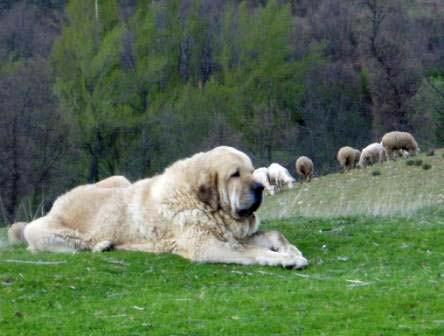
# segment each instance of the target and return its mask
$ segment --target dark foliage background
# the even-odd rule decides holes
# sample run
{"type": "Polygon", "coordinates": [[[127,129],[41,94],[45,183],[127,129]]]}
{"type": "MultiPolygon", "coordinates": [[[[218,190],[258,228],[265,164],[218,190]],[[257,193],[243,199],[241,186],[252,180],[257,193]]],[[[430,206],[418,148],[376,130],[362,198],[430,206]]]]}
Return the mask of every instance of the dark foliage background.
{"type": "Polygon", "coordinates": [[[318,175],[336,169],[335,155],[340,146],[349,145],[360,148],[379,139],[387,131],[396,129],[413,132],[422,149],[444,145],[444,4],[437,0],[324,0],[260,1],[184,0],[158,1],[112,0],[0,0],[0,206],[3,223],[29,218],[49,207],[56,195],[75,185],[94,181],[117,173],[135,179],[154,174],[176,159],[222,144],[235,146],[249,153],[257,166],[279,161],[293,171],[294,160],[301,154],[313,157],[318,175]]]}

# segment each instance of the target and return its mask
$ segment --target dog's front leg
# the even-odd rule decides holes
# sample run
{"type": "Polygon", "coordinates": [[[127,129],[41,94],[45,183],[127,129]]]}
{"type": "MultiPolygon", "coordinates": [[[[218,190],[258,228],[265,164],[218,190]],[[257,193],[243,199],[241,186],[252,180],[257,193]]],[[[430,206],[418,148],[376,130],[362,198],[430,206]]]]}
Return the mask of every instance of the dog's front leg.
{"type": "Polygon", "coordinates": [[[301,255],[298,255],[293,253],[289,253],[274,251],[270,248],[259,245],[253,242],[241,244],[236,241],[221,241],[215,238],[209,240],[205,245],[198,249],[191,259],[195,261],[202,262],[227,263],[232,263],[248,265],[254,264],[274,266],[279,266],[296,269],[305,267],[308,263],[306,259],[301,255]]]}
{"type": "Polygon", "coordinates": [[[158,252],[153,244],[149,242],[145,242],[143,243],[130,243],[115,245],[113,247],[114,250],[135,251],[144,252],[149,252],[154,253],[158,252]]]}
{"type": "Polygon", "coordinates": [[[295,246],[288,241],[283,234],[278,231],[273,230],[267,232],[259,231],[247,238],[246,242],[252,244],[266,248],[275,251],[279,252],[293,255],[297,257],[303,257],[302,252],[295,246]]]}

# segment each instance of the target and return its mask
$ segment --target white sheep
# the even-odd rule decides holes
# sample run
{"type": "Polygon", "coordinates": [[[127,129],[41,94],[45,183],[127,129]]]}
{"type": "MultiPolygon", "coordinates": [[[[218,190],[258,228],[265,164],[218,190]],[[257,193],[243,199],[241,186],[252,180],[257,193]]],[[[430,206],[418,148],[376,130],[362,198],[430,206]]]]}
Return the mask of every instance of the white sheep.
{"type": "Polygon", "coordinates": [[[399,156],[405,159],[409,158],[411,156],[409,152],[405,150],[400,150],[398,153],[399,156]]]}
{"type": "Polygon", "coordinates": [[[260,183],[264,186],[264,190],[267,194],[272,195],[276,194],[275,193],[275,186],[271,185],[268,170],[268,168],[264,167],[260,167],[262,168],[257,168],[253,173],[253,175],[256,181],[260,183]]]}
{"type": "Polygon", "coordinates": [[[276,190],[276,191],[280,191],[286,188],[292,189],[295,185],[295,180],[290,174],[286,168],[277,163],[272,163],[268,168],[269,180],[270,178],[270,183],[275,186],[276,190]]]}
{"type": "Polygon", "coordinates": [[[387,160],[386,156],[386,152],[383,146],[379,143],[372,143],[363,149],[360,156],[359,165],[362,169],[377,162],[382,163],[387,160]]]}

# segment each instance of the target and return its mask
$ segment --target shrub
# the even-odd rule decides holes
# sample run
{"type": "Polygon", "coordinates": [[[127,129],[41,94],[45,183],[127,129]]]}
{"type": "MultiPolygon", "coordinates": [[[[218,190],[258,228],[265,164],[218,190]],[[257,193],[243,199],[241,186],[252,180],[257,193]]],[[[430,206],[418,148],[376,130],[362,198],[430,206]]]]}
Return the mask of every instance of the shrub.
{"type": "Polygon", "coordinates": [[[429,156],[434,156],[435,154],[434,150],[432,149],[433,150],[429,150],[426,155],[429,156]]]}
{"type": "Polygon", "coordinates": [[[428,163],[424,163],[422,166],[422,167],[424,170],[428,170],[431,169],[432,165],[428,163]]]}
{"type": "Polygon", "coordinates": [[[414,161],[416,163],[413,163],[417,166],[421,166],[423,163],[424,162],[420,159],[418,159],[414,161]]]}
{"type": "Polygon", "coordinates": [[[381,172],[379,170],[375,170],[373,171],[372,172],[372,176],[377,176],[381,175],[381,172]]]}
{"type": "Polygon", "coordinates": [[[415,161],[410,159],[411,160],[407,160],[406,163],[407,166],[411,166],[415,165],[415,161]]]}

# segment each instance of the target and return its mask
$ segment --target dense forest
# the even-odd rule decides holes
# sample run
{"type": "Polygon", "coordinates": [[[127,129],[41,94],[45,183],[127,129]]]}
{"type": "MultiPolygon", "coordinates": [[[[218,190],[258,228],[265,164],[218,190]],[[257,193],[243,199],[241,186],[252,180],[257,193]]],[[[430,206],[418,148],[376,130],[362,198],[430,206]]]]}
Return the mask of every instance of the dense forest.
{"type": "Polygon", "coordinates": [[[256,166],[267,165],[274,161],[284,164],[292,171],[295,158],[303,154],[314,159],[317,175],[336,169],[335,155],[339,146],[350,145],[360,148],[380,138],[387,130],[405,130],[414,133],[422,149],[444,146],[444,2],[437,0],[252,0],[248,1],[198,0],[143,1],[129,0],[0,0],[0,203],[1,223],[30,217],[47,209],[56,195],[73,186],[94,181],[115,174],[123,174],[133,180],[157,173],[178,158],[222,144],[235,146],[251,155],[256,166]]]}

